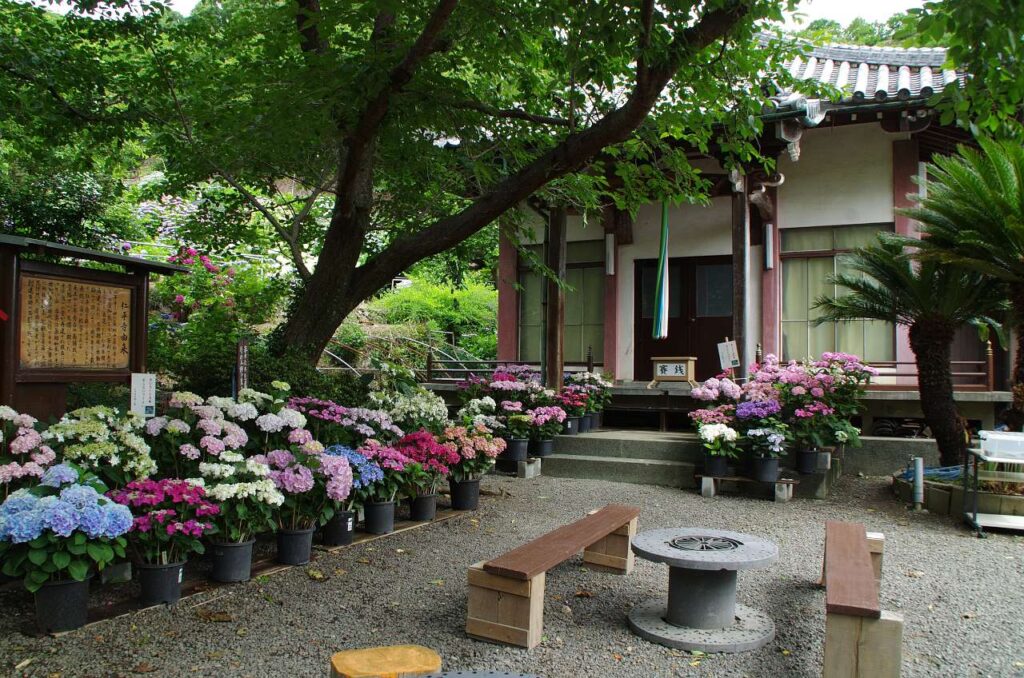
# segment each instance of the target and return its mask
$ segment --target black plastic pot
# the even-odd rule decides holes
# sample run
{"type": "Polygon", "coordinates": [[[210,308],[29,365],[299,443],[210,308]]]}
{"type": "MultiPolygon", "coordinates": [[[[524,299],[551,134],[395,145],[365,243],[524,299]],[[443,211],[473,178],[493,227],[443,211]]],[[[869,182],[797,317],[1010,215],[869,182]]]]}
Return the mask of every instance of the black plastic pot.
{"type": "Polygon", "coordinates": [[[817,467],[819,452],[818,450],[797,450],[795,454],[795,460],[796,470],[802,474],[813,474],[817,472],[817,467]]]}
{"type": "Polygon", "coordinates": [[[563,435],[577,435],[580,431],[580,417],[568,416],[563,423],[563,429],[562,431],[563,435]]]}
{"type": "Polygon", "coordinates": [[[366,531],[372,534],[388,534],[394,530],[395,514],[395,501],[387,502],[368,502],[363,506],[364,514],[364,527],[366,531]]]}
{"type": "Polygon", "coordinates": [[[437,495],[435,494],[424,495],[413,497],[410,502],[410,520],[415,521],[433,521],[436,515],[437,495]]]}
{"type": "Polygon", "coordinates": [[[356,519],[356,512],[348,511],[339,511],[323,526],[321,534],[322,542],[325,546],[339,546],[352,544],[356,519]]]}
{"type": "Polygon", "coordinates": [[[591,420],[588,414],[581,417],[579,417],[579,433],[588,433],[591,429],[591,420]]]}
{"type": "Polygon", "coordinates": [[[480,479],[470,479],[461,481],[450,480],[451,504],[453,509],[458,510],[477,510],[479,505],[480,485],[480,479]]]}
{"type": "Polygon", "coordinates": [[[46,633],[74,630],[87,624],[89,585],[91,576],[81,583],[73,580],[50,582],[45,583],[35,594],[36,624],[39,630],[46,633]]]}
{"type": "Polygon", "coordinates": [[[501,454],[499,458],[510,462],[526,461],[529,444],[529,439],[506,439],[506,449],[501,454]]]}
{"type": "Polygon", "coordinates": [[[599,421],[600,415],[595,412],[591,412],[585,415],[588,422],[588,430],[593,431],[599,429],[599,421]]]}
{"type": "Polygon", "coordinates": [[[252,553],[255,538],[244,542],[236,543],[224,543],[214,542],[210,551],[212,564],[211,578],[215,581],[227,583],[248,581],[251,576],[252,553]]]}
{"type": "Polygon", "coordinates": [[[705,453],[704,462],[704,475],[714,477],[724,477],[728,475],[728,458],[724,456],[705,453]]]}
{"type": "Polygon", "coordinates": [[[141,586],[140,602],[145,606],[164,604],[170,605],[176,603],[180,598],[183,575],[184,561],[176,563],[160,565],[154,564],[135,564],[136,576],[141,586]]]}
{"type": "Polygon", "coordinates": [[[529,446],[528,455],[532,457],[546,457],[551,455],[554,450],[554,439],[544,439],[542,440],[530,440],[529,446]]]}
{"type": "Polygon", "coordinates": [[[304,565],[310,561],[314,527],[304,529],[288,530],[281,529],[277,533],[277,562],[289,565],[304,565]]]}
{"type": "Polygon", "coordinates": [[[754,457],[751,461],[751,470],[750,477],[757,481],[769,483],[774,483],[778,480],[779,472],[779,458],[774,458],[754,457]]]}

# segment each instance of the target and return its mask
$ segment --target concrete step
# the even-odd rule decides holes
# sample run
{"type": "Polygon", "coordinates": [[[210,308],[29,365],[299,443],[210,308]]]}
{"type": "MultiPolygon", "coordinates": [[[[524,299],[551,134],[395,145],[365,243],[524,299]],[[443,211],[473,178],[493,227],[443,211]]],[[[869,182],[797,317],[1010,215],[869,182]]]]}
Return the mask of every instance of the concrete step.
{"type": "Polygon", "coordinates": [[[563,454],[559,452],[543,459],[542,473],[549,476],[604,480],[620,482],[690,488],[695,487],[694,475],[696,466],[692,463],[684,461],[642,458],[627,458],[611,456],[600,456],[576,454],[563,454]]]}
{"type": "Polygon", "coordinates": [[[560,455],[671,461],[697,463],[703,459],[704,453],[702,445],[693,437],[676,434],[668,436],[668,439],[659,439],[644,432],[599,432],[574,436],[559,436],[555,443],[555,451],[560,455]]]}

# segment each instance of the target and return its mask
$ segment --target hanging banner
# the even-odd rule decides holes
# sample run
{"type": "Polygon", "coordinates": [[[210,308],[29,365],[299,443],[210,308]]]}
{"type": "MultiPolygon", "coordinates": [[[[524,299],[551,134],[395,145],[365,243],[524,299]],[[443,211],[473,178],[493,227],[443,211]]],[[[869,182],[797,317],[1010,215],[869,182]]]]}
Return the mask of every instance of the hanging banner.
{"type": "Polygon", "coordinates": [[[665,339],[668,335],[669,282],[669,268],[667,252],[668,236],[668,206],[666,202],[662,202],[662,217],[657,280],[654,304],[654,315],[652,333],[653,339],[665,339]]]}

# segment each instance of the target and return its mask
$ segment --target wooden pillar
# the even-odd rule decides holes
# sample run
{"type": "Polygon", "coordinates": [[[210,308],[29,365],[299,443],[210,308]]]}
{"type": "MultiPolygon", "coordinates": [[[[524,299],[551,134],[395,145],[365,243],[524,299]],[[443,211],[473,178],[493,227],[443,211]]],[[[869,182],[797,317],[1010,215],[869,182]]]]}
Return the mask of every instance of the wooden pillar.
{"type": "Polygon", "coordinates": [[[15,249],[0,249],[0,308],[7,316],[7,320],[0,320],[0,404],[13,407],[15,403],[15,373],[17,368],[18,356],[16,352],[16,339],[18,258],[15,249]]]}
{"type": "Polygon", "coordinates": [[[560,389],[563,384],[564,358],[564,291],[559,282],[564,282],[566,275],[566,255],[567,243],[566,210],[563,206],[551,209],[546,252],[546,266],[557,276],[558,281],[547,279],[547,289],[545,315],[545,383],[549,388],[560,389]]]}
{"type": "Polygon", "coordinates": [[[496,284],[498,292],[498,327],[497,360],[502,361],[514,361],[518,359],[519,322],[519,293],[516,287],[518,276],[518,253],[516,246],[504,231],[499,231],[499,244],[498,272],[496,284]]]}
{"type": "Polygon", "coordinates": [[[732,314],[733,322],[732,339],[736,342],[740,365],[740,375],[742,377],[748,362],[745,352],[746,330],[746,298],[747,264],[749,253],[749,207],[745,190],[732,193],[732,223],[731,228],[732,250],[733,293],[732,314]]]}

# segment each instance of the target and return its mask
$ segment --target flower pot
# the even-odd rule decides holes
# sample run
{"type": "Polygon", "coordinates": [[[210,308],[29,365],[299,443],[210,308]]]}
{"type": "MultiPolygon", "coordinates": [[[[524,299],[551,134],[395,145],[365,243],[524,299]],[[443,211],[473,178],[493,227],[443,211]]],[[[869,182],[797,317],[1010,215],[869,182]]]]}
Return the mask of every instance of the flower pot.
{"type": "Polygon", "coordinates": [[[728,475],[728,458],[721,455],[713,455],[705,453],[704,462],[704,475],[714,477],[724,477],[728,475]]]}
{"type": "Polygon", "coordinates": [[[588,430],[593,431],[598,429],[600,425],[599,423],[600,415],[595,412],[591,412],[585,415],[588,422],[588,430]]]}
{"type": "Polygon", "coordinates": [[[437,494],[433,494],[417,496],[412,498],[410,504],[410,520],[415,521],[433,521],[436,515],[437,494]]]}
{"type": "Polygon", "coordinates": [[[180,598],[184,566],[184,561],[170,564],[136,564],[137,578],[141,586],[140,602],[145,606],[164,604],[170,605],[176,603],[180,598]]]}
{"type": "Polygon", "coordinates": [[[460,481],[450,480],[451,504],[452,508],[456,510],[476,510],[479,504],[480,486],[480,479],[469,479],[460,481]]]}
{"type": "Polygon", "coordinates": [[[499,458],[508,461],[517,462],[526,460],[529,444],[529,439],[506,439],[506,449],[501,454],[499,458]]]}
{"type": "Polygon", "coordinates": [[[750,477],[757,481],[769,483],[774,483],[778,480],[779,470],[779,458],[754,457],[751,461],[751,470],[750,477]]]}
{"type": "Polygon", "coordinates": [[[591,421],[590,416],[586,414],[578,418],[579,433],[588,433],[591,429],[591,421]]]}
{"type": "Polygon", "coordinates": [[[364,506],[364,527],[366,531],[372,534],[386,534],[394,531],[395,509],[395,501],[387,502],[367,502],[364,506]]]}
{"type": "Polygon", "coordinates": [[[110,564],[106,566],[100,573],[100,582],[103,584],[113,584],[126,583],[132,581],[132,563],[127,561],[110,564]]]}
{"type": "Polygon", "coordinates": [[[580,417],[568,416],[563,423],[563,435],[577,435],[580,431],[580,417]]]}
{"type": "Polygon", "coordinates": [[[314,527],[304,529],[290,530],[281,529],[277,533],[277,562],[289,565],[306,565],[310,560],[314,527]]]}
{"type": "Polygon", "coordinates": [[[73,580],[46,582],[35,594],[36,625],[40,631],[47,633],[74,630],[87,624],[89,585],[90,575],[85,581],[79,582],[73,580]]]}
{"type": "Polygon", "coordinates": [[[528,455],[534,457],[546,457],[552,455],[554,448],[554,439],[545,439],[541,440],[530,440],[528,455]]]}
{"type": "Polygon", "coordinates": [[[322,543],[327,546],[337,546],[352,544],[356,518],[355,512],[349,511],[339,511],[323,526],[321,534],[322,543]]]}
{"type": "Polygon", "coordinates": [[[226,543],[214,542],[210,551],[212,562],[211,578],[215,581],[227,583],[248,581],[251,576],[251,569],[254,538],[244,542],[234,543],[226,543]]]}
{"type": "Polygon", "coordinates": [[[819,449],[814,449],[810,450],[796,450],[796,468],[799,473],[804,474],[812,474],[827,471],[830,466],[830,453],[819,449]]]}

